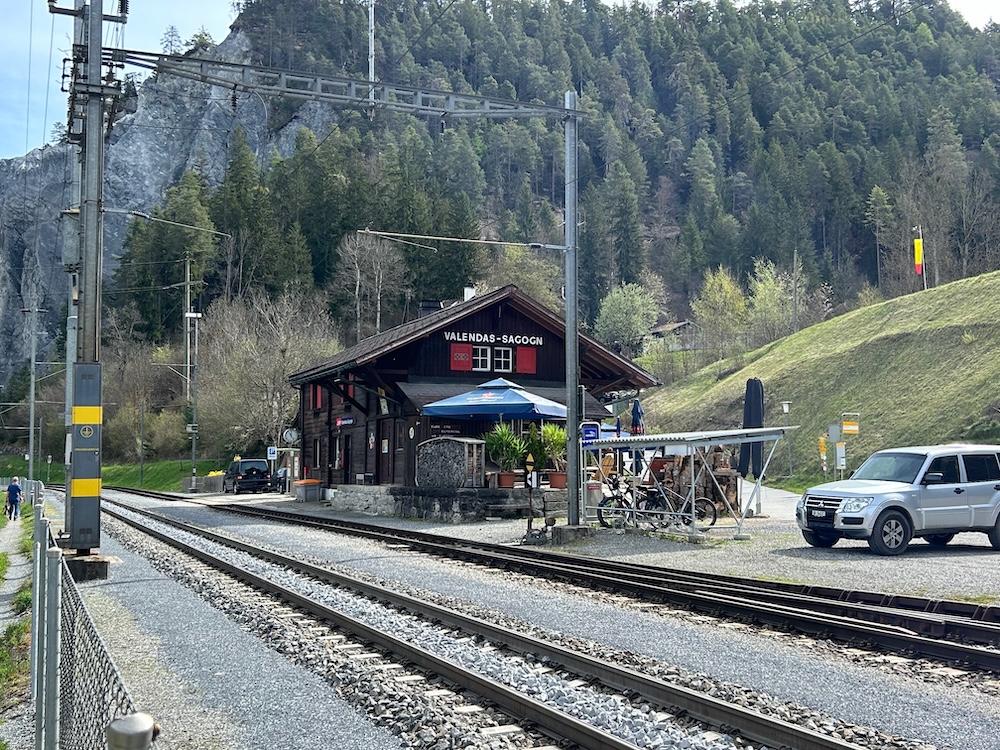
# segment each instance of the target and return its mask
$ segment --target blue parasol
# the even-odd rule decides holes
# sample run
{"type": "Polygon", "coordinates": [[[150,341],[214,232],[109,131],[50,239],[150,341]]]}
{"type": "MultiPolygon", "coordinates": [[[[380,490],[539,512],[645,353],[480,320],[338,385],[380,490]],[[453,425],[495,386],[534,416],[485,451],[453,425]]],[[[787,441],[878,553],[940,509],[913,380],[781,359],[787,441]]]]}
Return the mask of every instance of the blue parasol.
{"type": "Polygon", "coordinates": [[[566,419],[566,409],[564,405],[529,392],[517,384],[503,378],[498,378],[477,386],[474,390],[427,404],[422,409],[424,414],[432,416],[443,416],[461,419],[477,419],[495,417],[515,419],[530,419],[535,418],[566,419]]]}

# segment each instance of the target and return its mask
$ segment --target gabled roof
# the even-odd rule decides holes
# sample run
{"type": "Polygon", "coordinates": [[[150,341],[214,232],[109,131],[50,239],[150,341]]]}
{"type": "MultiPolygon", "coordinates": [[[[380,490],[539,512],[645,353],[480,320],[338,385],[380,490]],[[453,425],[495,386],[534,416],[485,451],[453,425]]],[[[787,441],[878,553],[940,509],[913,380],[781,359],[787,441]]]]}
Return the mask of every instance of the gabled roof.
{"type": "MultiPolygon", "coordinates": [[[[335,378],[345,372],[367,365],[372,365],[380,358],[440,331],[460,320],[502,302],[531,318],[561,339],[565,338],[565,322],[563,318],[518,290],[516,286],[510,285],[486,294],[479,295],[366,338],[324,362],[292,374],[289,378],[290,385],[299,386],[322,379],[335,378]]],[[[587,334],[579,332],[581,380],[589,381],[614,379],[614,389],[654,387],[658,383],[651,375],[611,350],[587,334]]]]}

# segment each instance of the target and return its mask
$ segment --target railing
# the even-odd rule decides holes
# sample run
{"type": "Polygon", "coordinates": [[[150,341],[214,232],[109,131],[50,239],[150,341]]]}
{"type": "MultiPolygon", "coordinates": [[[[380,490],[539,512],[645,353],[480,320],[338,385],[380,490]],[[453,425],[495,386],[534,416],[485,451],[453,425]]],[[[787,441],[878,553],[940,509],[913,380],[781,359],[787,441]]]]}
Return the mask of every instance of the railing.
{"type": "MultiPolygon", "coordinates": [[[[44,515],[44,502],[33,504],[34,518],[34,561],[31,668],[32,672],[32,695],[35,701],[35,750],[96,750],[100,748],[142,750],[153,747],[156,731],[151,717],[137,712],[123,680],[85,607],[84,602],[50,530],[50,522],[44,515]]],[[[40,491],[27,497],[29,501],[42,497],[40,491]]]]}

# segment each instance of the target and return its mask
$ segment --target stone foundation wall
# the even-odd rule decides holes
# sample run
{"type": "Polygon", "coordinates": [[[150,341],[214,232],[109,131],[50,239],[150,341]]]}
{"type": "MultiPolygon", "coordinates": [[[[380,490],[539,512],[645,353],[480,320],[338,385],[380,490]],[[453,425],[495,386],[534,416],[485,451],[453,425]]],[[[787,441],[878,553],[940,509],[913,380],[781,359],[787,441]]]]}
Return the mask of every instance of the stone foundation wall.
{"type": "MultiPolygon", "coordinates": [[[[325,499],[333,509],[377,515],[419,519],[447,523],[456,523],[480,521],[488,517],[527,515],[529,499],[527,489],[432,488],[385,486],[341,485],[335,489],[324,489],[325,499]]],[[[567,501],[565,490],[533,490],[531,503],[536,516],[556,515],[565,517],[567,501]]]]}

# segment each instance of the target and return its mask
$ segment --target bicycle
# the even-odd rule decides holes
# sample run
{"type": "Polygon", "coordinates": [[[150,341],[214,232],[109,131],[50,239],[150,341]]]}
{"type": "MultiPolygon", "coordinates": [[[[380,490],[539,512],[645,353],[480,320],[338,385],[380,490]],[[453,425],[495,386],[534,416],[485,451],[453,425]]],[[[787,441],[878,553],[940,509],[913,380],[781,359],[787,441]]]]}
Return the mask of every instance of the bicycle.
{"type": "MultiPolygon", "coordinates": [[[[651,487],[643,487],[637,491],[631,484],[616,473],[610,473],[607,478],[611,495],[602,499],[597,508],[598,523],[603,527],[637,527],[644,524],[655,530],[679,524],[691,525],[691,499],[661,484],[651,487]]],[[[712,526],[717,522],[718,512],[715,502],[703,497],[696,497],[694,501],[695,524],[703,526],[712,526]]]]}
{"type": "Polygon", "coordinates": [[[614,472],[607,474],[607,481],[610,491],[610,495],[602,498],[597,507],[597,516],[599,524],[606,528],[622,526],[636,527],[638,523],[631,485],[614,472]]]}
{"type": "MultiPolygon", "coordinates": [[[[692,498],[677,492],[661,483],[654,486],[643,488],[643,497],[639,502],[642,512],[640,518],[655,529],[665,527],[679,523],[689,526],[692,522],[692,498]]],[[[694,520],[697,525],[706,526],[713,526],[718,518],[718,509],[713,501],[704,497],[693,498],[694,509],[694,520]]]]}

